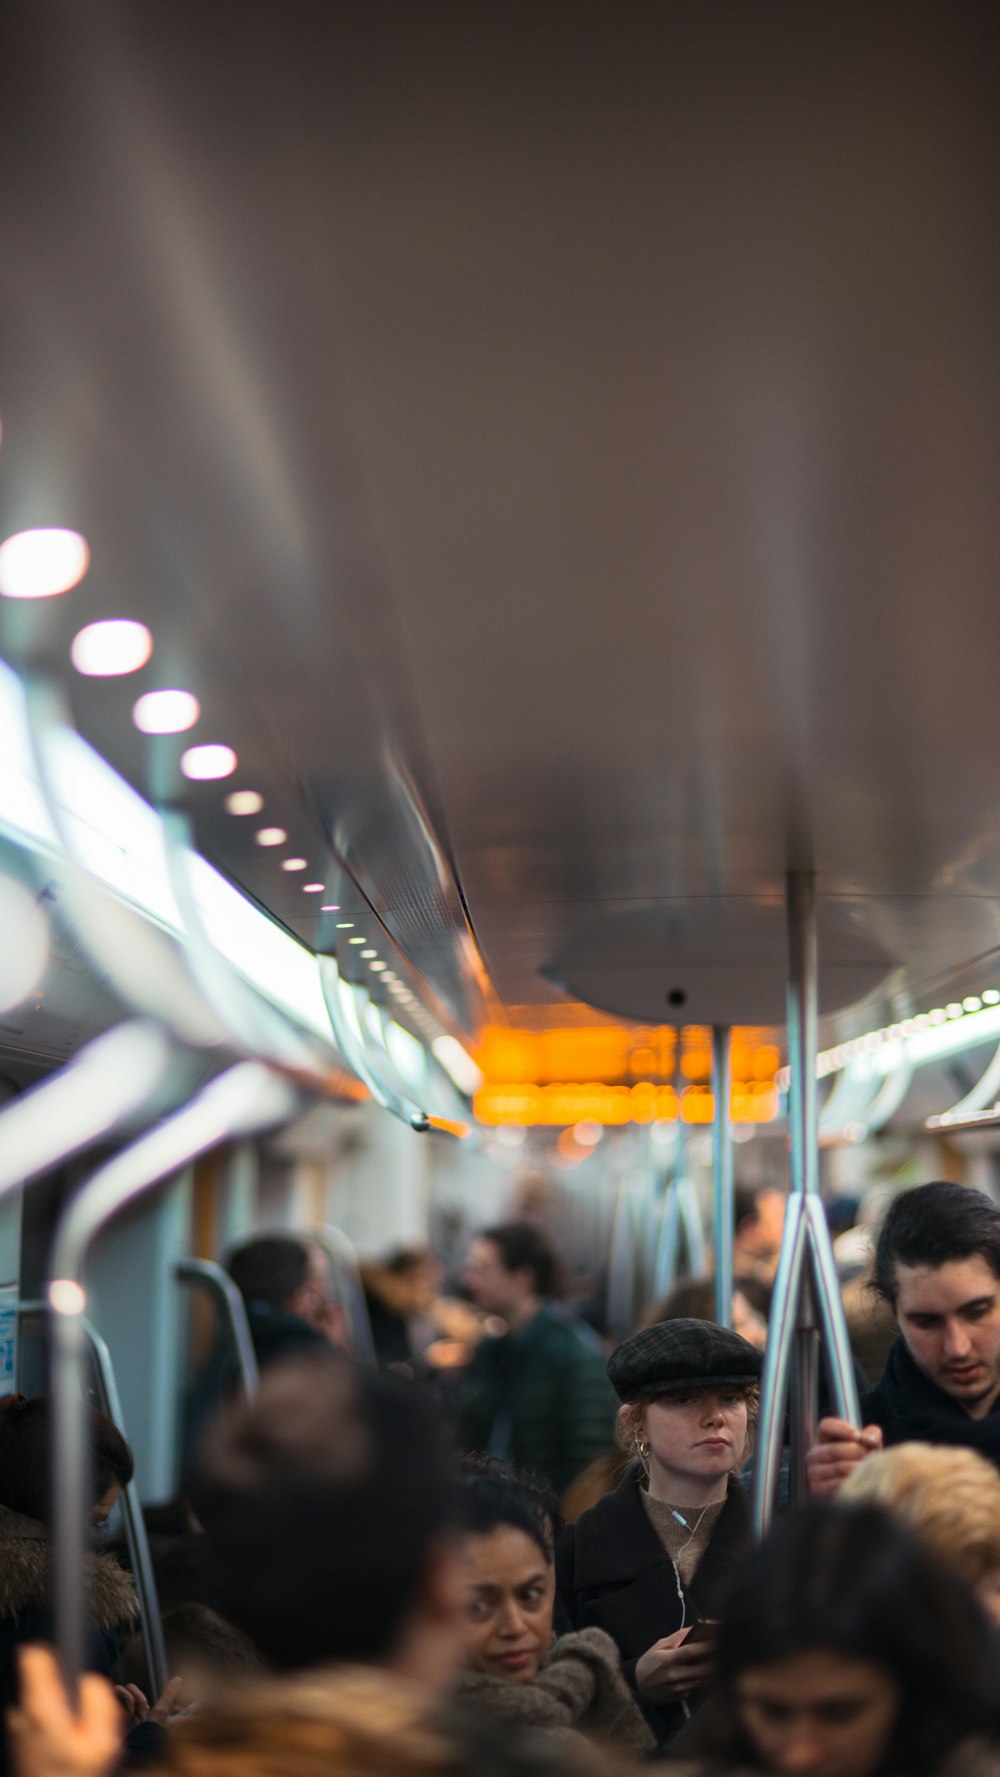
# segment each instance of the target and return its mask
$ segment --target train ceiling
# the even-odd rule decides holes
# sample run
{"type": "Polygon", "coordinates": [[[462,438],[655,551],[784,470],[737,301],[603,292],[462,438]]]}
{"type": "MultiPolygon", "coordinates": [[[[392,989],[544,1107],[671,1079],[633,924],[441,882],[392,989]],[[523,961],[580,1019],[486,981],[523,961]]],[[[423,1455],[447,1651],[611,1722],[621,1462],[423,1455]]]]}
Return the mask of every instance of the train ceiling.
{"type": "MultiPolygon", "coordinates": [[[[392,939],[467,1030],[526,1005],[557,1024],[565,990],[616,1013],[661,1022],[684,967],[733,971],[737,937],[753,963],[790,866],[814,867],[845,1000],[894,976],[914,1005],[959,967],[987,970],[1000,944],[1000,627],[997,10],[990,5],[505,6],[203,0],[7,0],[0,22],[0,534],[57,522],[89,538],[91,573],[45,619],[61,657],[83,622],[138,617],[154,632],[154,658],[135,679],[72,680],[82,730],[143,791],[147,760],[129,715],[139,688],[187,685],[203,706],[195,738],[234,746],[238,774],[191,790],[201,849],[292,929],[320,948],[344,948],[339,919],[392,939]],[[264,849],[223,799],[238,786],[257,789],[288,847],[264,849]],[[279,864],[289,853],[306,858],[328,913],[279,864]],[[625,953],[633,985],[594,991],[625,953]]],[[[749,979],[732,1015],[763,1023],[763,992],[749,979]]]]}

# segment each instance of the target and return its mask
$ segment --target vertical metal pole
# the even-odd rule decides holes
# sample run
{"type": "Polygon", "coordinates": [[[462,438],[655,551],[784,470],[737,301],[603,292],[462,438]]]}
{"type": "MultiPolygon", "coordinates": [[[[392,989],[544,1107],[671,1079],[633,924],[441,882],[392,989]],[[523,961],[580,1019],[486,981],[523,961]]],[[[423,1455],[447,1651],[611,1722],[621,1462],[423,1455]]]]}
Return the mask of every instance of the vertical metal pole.
{"type": "Polygon", "coordinates": [[[70,1301],[51,1316],[52,1488],[52,1519],[55,1553],[55,1630],[64,1679],[75,1705],[78,1679],[85,1664],[84,1631],[85,1614],[84,1559],[88,1535],[88,1506],[93,1496],[91,1478],[92,1455],[88,1436],[87,1409],[80,1389],[85,1370],[86,1340],[81,1318],[85,1299],[81,1288],[75,1301],[70,1301]]]}
{"type": "Polygon", "coordinates": [[[733,1152],[730,1116],[731,1080],[730,1027],[714,1025],[712,1035],[714,1118],[713,1171],[714,1195],[715,1301],[715,1319],[720,1326],[732,1326],[733,1265],[733,1152]]]}
{"type": "MultiPolygon", "coordinates": [[[[791,1190],[805,1198],[819,1195],[816,1066],[818,1026],[817,953],[815,911],[815,879],[811,873],[795,872],[787,877],[789,968],[787,1003],[788,1043],[790,1072],[791,1190]]],[[[805,1455],[814,1435],[817,1417],[819,1370],[819,1341],[814,1293],[807,1264],[802,1267],[797,1303],[796,1330],[792,1361],[791,1486],[793,1500],[805,1498],[805,1455]]]]}

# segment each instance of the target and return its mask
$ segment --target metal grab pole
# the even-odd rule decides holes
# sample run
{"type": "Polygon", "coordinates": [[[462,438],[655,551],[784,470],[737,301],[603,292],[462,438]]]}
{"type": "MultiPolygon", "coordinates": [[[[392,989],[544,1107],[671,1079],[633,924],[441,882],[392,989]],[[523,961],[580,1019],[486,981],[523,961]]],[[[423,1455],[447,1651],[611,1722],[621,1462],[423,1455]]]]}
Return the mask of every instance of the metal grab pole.
{"type": "Polygon", "coordinates": [[[791,874],[787,884],[789,935],[788,1048],[790,1071],[791,1187],[772,1302],[762,1384],[760,1421],[754,1479],[753,1520],[758,1537],[769,1526],[780,1460],[786,1399],[791,1372],[791,1487],[793,1499],[805,1495],[805,1456],[815,1433],[820,1337],[837,1413],[856,1426],[860,1423],[856,1382],[828,1229],[819,1194],[816,1065],[818,1011],[814,880],[811,875],[791,874]]]}
{"type": "Polygon", "coordinates": [[[84,1390],[86,1340],[82,1319],[87,1303],[81,1275],[93,1238],[113,1215],[143,1193],[224,1140],[256,1131],[291,1117],[299,1100],[291,1087],[262,1063],[242,1062],[214,1080],[191,1101],[98,1170],[69,1203],[56,1229],[48,1296],[51,1313],[54,1480],[53,1497],[55,1616],[58,1648],[66,1681],[75,1695],[76,1681],[83,1664],[85,1607],[83,1564],[89,1496],[90,1454],[87,1441],[84,1390]]]}
{"type": "MultiPolygon", "coordinates": [[[[791,1167],[791,1190],[807,1199],[819,1196],[816,1061],[818,1046],[818,969],[815,908],[815,877],[810,873],[790,873],[787,884],[789,963],[787,1006],[790,1077],[791,1167]]],[[[805,1456],[814,1436],[818,1413],[819,1343],[813,1295],[806,1265],[801,1265],[796,1306],[796,1329],[792,1366],[792,1406],[790,1430],[791,1496],[797,1504],[806,1496],[805,1456]]]]}
{"type": "Polygon", "coordinates": [[[729,1328],[732,1324],[733,1268],[733,1153],[730,1115],[731,1079],[730,1026],[714,1026],[712,1034],[714,1119],[713,1168],[715,1239],[715,1320],[720,1325],[729,1328]]]}

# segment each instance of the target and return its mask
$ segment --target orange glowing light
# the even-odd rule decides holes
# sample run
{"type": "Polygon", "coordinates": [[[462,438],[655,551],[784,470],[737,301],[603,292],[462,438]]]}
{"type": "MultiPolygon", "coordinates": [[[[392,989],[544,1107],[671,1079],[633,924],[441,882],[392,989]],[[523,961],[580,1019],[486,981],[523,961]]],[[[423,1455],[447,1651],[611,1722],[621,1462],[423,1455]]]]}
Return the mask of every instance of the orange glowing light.
{"type": "MultiPolygon", "coordinates": [[[[710,1033],[702,1027],[600,1026],[560,1027],[541,1031],[495,1026],[485,1029],[475,1057],[485,1079],[473,1102],[477,1120],[488,1125],[572,1127],[580,1122],[603,1126],[683,1121],[695,1125],[711,1124],[714,1114],[710,1033]]],[[[731,1044],[732,1093],[730,1111],[733,1121],[764,1124],[778,1115],[779,1099],[775,1076],[780,1060],[778,1049],[763,1031],[744,1029],[731,1044]]],[[[575,1163],[566,1147],[565,1163],[575,1163]]]]}

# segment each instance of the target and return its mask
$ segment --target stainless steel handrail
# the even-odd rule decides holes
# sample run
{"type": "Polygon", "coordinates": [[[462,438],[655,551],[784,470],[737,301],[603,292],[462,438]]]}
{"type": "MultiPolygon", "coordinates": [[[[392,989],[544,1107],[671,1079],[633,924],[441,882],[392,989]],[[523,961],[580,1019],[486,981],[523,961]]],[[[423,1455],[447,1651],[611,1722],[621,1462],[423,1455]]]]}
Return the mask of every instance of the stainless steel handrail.
{"type": "Polygon", "coordinates": [[[731,1090],[731,1032],[729,1026],[714,1026],[712,1034],[714,1115],[713,1168],[714,1244],[715,1268],[715,1318],[718,1325],[732,1327],[734,1217],[734,1177],[732,1135],[730,1112],[731,1090]]]}
{"type": "MultiPolygon", "coordinates": [[[[141,1630],[147,1668],[153,1697],[160,1696],[168,1676],[161,1616],[149,1543],[135,1476],[122,1489],[121,1504],[128,1552],[139,1600],[141,1630]]],[[[93,1361],[100,1410],[113,1421],[127,1442],[127,1432],[110,1351],[105,1341],[86,1317],[81,1317],[81,1330],[93,1361]]],[[[18,1319],[31,1317],[46,1318],[49,1304],[39,1300],[18,1302],[18,1319]]]]}
{"type": "Polygon", "coordinates": [[[259,1379],[258,1367],[244,1301],[240,1291],[223,1267],[214,1261],[189,1257],[175,1264],[175,1275],[181,1283],[205,1289],[215,1297],[221,1308],[232,1342],[240,1386],[244,1395],[250,1398],[256,1391],[259,1379]]]}
{"type": "Polygon", "coordinates": [[[790,1069],[791,1186],[774,1289],[762,1381],[760,1417],[754,1466],[753,1519],[757,1535],[765,1533],[771,1519],[779,1470],[790,1371],[794,1382],[791,1421],[791,1487],[793,1500],[805,1496],[805,1454],[815,1432],[819,1357],[824,1356],[837,1415],[855,1425],[860,1423],[857,1389],[828,1228],[819,1194],[816,1071],[818,1012],[814,877],[809,873],[792,873],[787,882],[789,944],[788,1039],[790,1069]]]}
{"type": "Polygon", "coordinates": [[[174,1052],[165,1034],[151,1021],[136,1019],[94,1039],[55,1074],[0,1109],[0,1198],[115,1132],[129,1118],[149,1104],[166,1079],[174,1052]]]}
{"type": "Polygon", "coordinates": [[[82,1273],[92,1240],[113,1215],[153,1186],[225,1140],[252,1133],[290,1118],[297,1106],[296,1094],[274,1071],[257,1062],[241,1062],[210,1083],[192,1100],[99,1169],[67,1205],[56,1228],[48,1293],[52,1333],[52,1388],[54,1445],[58,1455],[54,1487],[55,1593],[57,1640],[66,1681],[75,1688],[83,1654],[84,1604],[82,1561],[84,1555],[89,1463],[82,1387],[85,1341],[81,1323],[86,1304],[82,1273]]]}
{"type": "Polygon", "coordinates": [[[335,959],[321,955],[317,959],[322,990],[337,1045],[349,1065],[379,1104],[417,1132],[425,1133],[430,1127],[427,1113],[407,1098],[403,1097],[374,1066],[363,1042],[354,1035],[340,1005],[338,994],[341,978],[335,959]]]}

